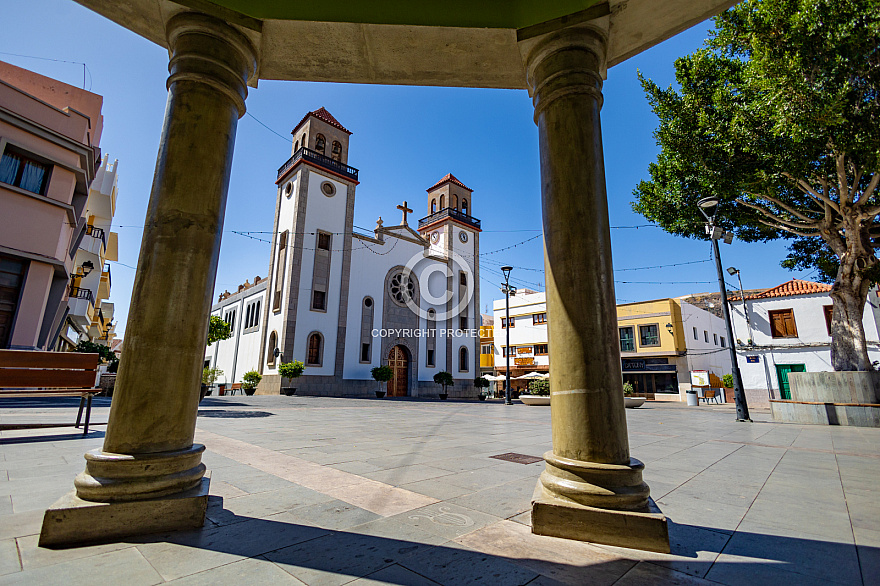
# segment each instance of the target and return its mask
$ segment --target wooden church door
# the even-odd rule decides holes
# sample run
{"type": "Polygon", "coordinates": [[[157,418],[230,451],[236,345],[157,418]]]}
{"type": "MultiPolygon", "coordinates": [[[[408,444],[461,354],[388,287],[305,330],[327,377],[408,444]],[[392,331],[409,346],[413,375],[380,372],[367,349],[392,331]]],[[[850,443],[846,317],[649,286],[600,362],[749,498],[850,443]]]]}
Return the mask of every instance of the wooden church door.
{"type": "Polygon", "coordinates": [[[406,350],[400,346],[394,346],[389,353],[388,363],[393,371],[393,375],[388,384],[388,397],[407,396],[408,378],[408,362],[406,350]]]}

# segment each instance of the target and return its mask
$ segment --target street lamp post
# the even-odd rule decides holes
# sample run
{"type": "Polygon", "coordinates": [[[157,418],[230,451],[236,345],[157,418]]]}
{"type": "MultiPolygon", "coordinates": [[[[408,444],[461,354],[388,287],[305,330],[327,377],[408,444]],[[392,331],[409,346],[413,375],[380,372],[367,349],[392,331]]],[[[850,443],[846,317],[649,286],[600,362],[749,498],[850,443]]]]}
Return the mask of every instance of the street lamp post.
{"type": "Polygon", "coordinates": [[[733,267],[728,267],[727,272],[732,276],[737,275],[739,284],[740,298],[742,302],[745,319],[747,323],[747,332],[748,336],[745,344],[750,346],[752,342],[750,317],[747,305],[744,296],[744,292],[741,278],[741,274],[739,270],[733,267]]]}
{"type": "Polygon", "coordinates": [[[509,297],[511,290],[509,283],[509,277],[510,273],[514,268],[510,266],[503,266],[501,269],[504,275],[505,281],[503,291],[505,293],[506,307],[505,329],[506,331],[506,350],[505,352],[506,364],[505,403],[512,406],[510,382],[510,324],[509,301],[509,297]]]}
{"type": "Polygon", "coordinates": [[[738,364],[727,297],[726,286],[724,280],[718,240],[723,237],[728,244],[730,239],[721,228],[715,226],[715,214],[720,201],[717,197],[710,196],[700,199],[697,203],[700,211],[707,221],[707,232],[712,242],[720,291],[723,314],[729,342],[728,347],[731,359],[734,390],[734,397],[737,415],[737,421],[751,421],[749,414],[747,402],[743,388],[741,374],[738,364]]]}

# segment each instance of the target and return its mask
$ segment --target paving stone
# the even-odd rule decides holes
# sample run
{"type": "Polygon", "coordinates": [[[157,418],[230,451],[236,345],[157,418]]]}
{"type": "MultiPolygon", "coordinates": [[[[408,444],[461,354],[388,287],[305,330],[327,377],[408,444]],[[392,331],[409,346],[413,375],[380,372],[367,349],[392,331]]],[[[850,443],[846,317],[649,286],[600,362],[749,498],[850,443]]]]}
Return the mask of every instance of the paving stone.
{"type": "Polygon", "coordinates": [[[133,546],[125,549],[57,564],[0,576],[0,585],[35,585],[63,584],[67,586],[117,586],[121,584],[128,586],[150,586],[163,582],[162,578],[133,546]]]}
{"type": "Polygon", "coordinates": [[[374,586],[386,584],[414,586],[433,586],[438,584],[438,583],[417,574],[399,565],[395,564],[371,574],[348,583],[350,586],[374,586]]]}
{"type": "Polygon", "coordinates": [[[16,541],[13,539],[0,540],[0,575],[4,575],[21,571],[22,567],[16,541]]]}
{"type": "Polygon", "coordinates": [[[268,585],[295,586],[305,584],[263,557],[246,559],[194,574],[169,582],[177,586],[214,586],[227,584],[268,585]]]}

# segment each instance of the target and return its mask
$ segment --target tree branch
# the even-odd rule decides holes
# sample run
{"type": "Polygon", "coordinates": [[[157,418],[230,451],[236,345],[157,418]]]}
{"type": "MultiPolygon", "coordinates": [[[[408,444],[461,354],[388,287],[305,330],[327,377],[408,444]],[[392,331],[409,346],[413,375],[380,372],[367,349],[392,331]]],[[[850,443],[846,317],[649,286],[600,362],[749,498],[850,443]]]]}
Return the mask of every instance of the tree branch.
{"type": "Polygon", "coordinates": [[[880,170],[874,172],[872,177],[868,185],[859,197],[856,203],[858,204],[862,204],[866,203],[873,193],[877,187],[880,180],[880,170]]]}
{"type": "MultiPolygon", "coordinates": [[[[806,221],[815,221],[815,218],[811,218],[773,197],[767,195],[748,192],[747,193],[754,197],[766,199],[772,202],[780,207],[794,216],[806,221]]],[[[828,205],[821,202],[824,208],[828,205]]]]}
{"type": "Polygon", "coordinates": [[[808,223],[795,222],[782,218],[768,210],[762,206],[743,200],[737,200],[739,203],[756,210],[776,222],[783,224],[792,228],[802,228],[818,230],[821,229],[817,225],[821,221],[807,218],[808,223]]]}
{"type": "MultiPolygon", "coordinates": [[[[832,200],[825,194],[820,193],[814,189],[809,183],[800,178],[796,178],[787,172],[783,172],[782,175],[796,182],[799,188],[805,193],[826,204],[830,205],[835,212],[840,213],[840,209],[837,203],[832,200]]],[[[821,180],[820,181],[823,185],[824,191],[828,191],[827,183],[821,180]]]]}
{"type": "Polygon", "coordinates": [[[848,187],[845,164],[845,154],[838,154],[836,157],[836,167],[840,201],[843,204],[852,202],[851,193],[848,187]]]}
{"type": "Polygon", "coordinates": [[[822,235],[818,232],[814,233],[807,233],[796,230],[788,227],[767,222],[759,218],[757,221],[767,226],[772,228],[786,231],[794,234],[799,236],[808,237],[819,237],[822,235]]]}

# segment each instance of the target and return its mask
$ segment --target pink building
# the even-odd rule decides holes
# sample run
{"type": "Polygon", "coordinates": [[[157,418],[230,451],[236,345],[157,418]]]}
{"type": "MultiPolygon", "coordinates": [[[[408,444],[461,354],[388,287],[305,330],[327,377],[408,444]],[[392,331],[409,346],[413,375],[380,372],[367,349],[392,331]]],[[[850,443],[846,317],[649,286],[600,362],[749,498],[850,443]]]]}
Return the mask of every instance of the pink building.
{"type": "Polygon", "coordinates": [[[89,296],[80,292],[78,275],[94,270],[101,274],[102,266],[76,266],[76,253],[87,231],[87,219],[84,214],[91,184],[100,165],[100,140],[102,128],[102,97],[0,61],[0,240],[0,348],[27,349],[52,349],[67,315],[69,294],[89,296]]]}

